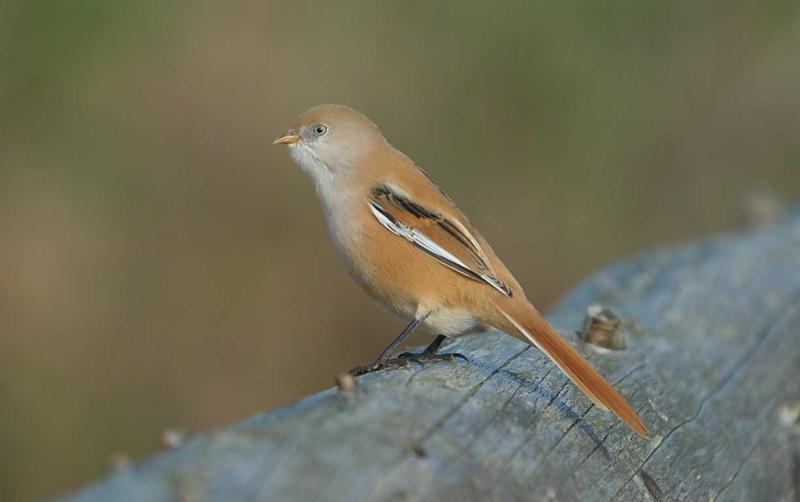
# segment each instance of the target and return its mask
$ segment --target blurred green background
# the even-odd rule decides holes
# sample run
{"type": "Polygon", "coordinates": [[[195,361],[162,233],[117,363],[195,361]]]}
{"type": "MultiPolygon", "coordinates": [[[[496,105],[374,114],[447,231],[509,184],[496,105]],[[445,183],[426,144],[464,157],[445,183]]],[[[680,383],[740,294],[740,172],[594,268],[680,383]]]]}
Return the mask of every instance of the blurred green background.
{"type": "Polygon", "coordinates": [[[224,425],[330,386],[334,375],[372,357],[394,337],[403,324],[372,304],[336,262],[310,182],[271,141],[306,107],[328,102],[349,104],[376,120],[392,143],[422,165],[470,215],[540,307],[546,308],[588,272],[638,250],[740,228],[800,194],[800,5],[796,2],[532,2],[500,3],[237,1],[225,2],[5,1],[0,6],[0,501],[26,500],[65,492],[106,473],[115,451],[139,458],[158,449],[160,431],[177,425],[194,431],[224,425]]]}

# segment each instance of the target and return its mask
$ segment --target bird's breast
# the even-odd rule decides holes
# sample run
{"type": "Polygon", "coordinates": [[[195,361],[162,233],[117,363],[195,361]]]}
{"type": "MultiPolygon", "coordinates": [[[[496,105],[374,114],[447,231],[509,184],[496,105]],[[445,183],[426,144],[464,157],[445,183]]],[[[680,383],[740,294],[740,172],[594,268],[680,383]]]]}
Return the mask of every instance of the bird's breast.
{"type": "Polygon", "coordinates": [[[325,191],[317,188],[330,237],[337,254],[350,273],[363,286],[369,272],[373,267],[369,256],[366,252],[365,241],[369,239],[369,235],[371,222],[367,213],[367,203],[357,194],[351,193],[344,187],[338,191],[333,187],[325,187],[325,191]]]}

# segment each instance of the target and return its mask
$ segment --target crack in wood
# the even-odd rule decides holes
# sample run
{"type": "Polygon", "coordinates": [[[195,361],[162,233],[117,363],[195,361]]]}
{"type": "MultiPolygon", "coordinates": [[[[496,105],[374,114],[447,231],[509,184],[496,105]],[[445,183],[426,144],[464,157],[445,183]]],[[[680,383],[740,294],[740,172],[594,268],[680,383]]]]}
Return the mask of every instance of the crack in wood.
{"type": "Polygon", "coordinates": [[[643,483],[644,486],[647,491],[652,497],[652,498],[658,502],[662,501],[664,497],[663,493],[661,489],[653,477],[645,470],[641,469],[638,474],[643,483]]]}
{"type": "MultiPolygon", "coordinates": [[[[467,391],[462,399],[457,404],[438,420],[418,439],[412,442],[408,448],[404,449],[400,456],[393,464],[399,466],[408,458],[414,455],[420,448],[424,448],[423,444],[434,434],[477,393],[480,388],[517,358],[528,350],[531,346],[527,345],[504,361],[487,376],[467,391]]],[[[376,483],[369,498],[373,499],[381,483],[376,483]]],[[[390,476],[387,474],[386,479],[390,476]]]]}
{"type": "Polygon", "coordinates": [[[763,436],[755,443],[740,461],[733,475],[717,492],[717,493],[709,498],[710,502],[715,502],[737,478],[746,462],[747,462],[757,448],[767,440],[767,436],[763,436]]]}
{"type": "MultiPolygon", "coordinates": [[[[516,457],[530,442],[534,436],[530,432],[540,423],[545,411],[557,398],[570,382],[567,378],[562,386],[551,398],[539,414],[534,415],[535,420],[533,420],[528,429],[524,441],[515,449],[504,463],[498,470],[500,472],[505,472],[507,467],[516,457]]],[[[506,477],[500,476],[489,488],[486,494],[490,494],[497,488],[506,477]]]]}
{"type": "MultiPolygon", "coordinates": [[[[697,419],[700,415],[707,401],[712,398],[725,387],[746,367],[748,362],[752,359],[768,338],[774,333],[779,332],[775,327],[780,325],[795,312],[796,309],[790,309],[785,312],[777,319],[772,319],[766,322],[766,327],[761,330],[762,334],[733,366],[712,391],[702,399],[696,412],[688,419],[681,422],[667,432],[661,439],[656,446],[645,458],[633,472],[629,478],[623,483],[619,489],[609,500],[615,500],[619,495],[624,490],[637,474],[674,432],[697,419]]],[[[799,295],[793,294],[788,296],[794,301],[799,295]]],[[[793,306],[792,301],[785,302],[793,306]]]]}
{"type": "MultiPolygon", "coordinates": [[[[435,422],[433,426],[420,438],[413,443],[409,450],[410,452],[419,447],[436,432],[440,429],[445,422],[462,408],[478,391],[484,385],[497,374],[527,350],[530,346],[527,346],[509,358],[494,370],[485,378],[468,390],[463,398],[450,410],[441,418],[435,422]]],[[[399,461],[406,456],[405,454],[399,461]]]]}
{"type": "Polygon", "coordinates": [[[575,478],[580,470],[583,466],[596,451],[602,447],[607,452],[603,455],[608,459],[610,458],[604,445],[604,444],[611,432],[620,422],[614,421],[606,430],[604,435],[600,442],[596,444],[592,449],[581,461],[573,470],[573,475],[572,473],[571,478],[575,478]]]}
{"type": "MultiPolygon", "coordinates": [[[[451,462],[456,463],[467,454],[475,443],[477,442],[490,427],[496,423],[499,417],[503,415],[503,413],[514,399],[518,393],[525,385],[525,381],[520,381],[516,388],[514,390],[511,395],[497,411],[492,418],[475,436],[470,444],[466,447],[462,449],[452,458],[451,462]]],[[[538,389],[541,384],[544,380],[552,371],[552,367],[538,380],[537,380],[533,387],[534,390],[538,389]]],[[[532,413],[535,414],[535,408],[532,413]]]]}
{"type": "MultiPolygon", "coordinates": [[[[528,485],[538,471],[541,466],[545,464],[550,456],[557,448],[562,441],[572,429],[582,422],[584,417],[595,405],[592,402],[585,410],[577,416],[570,425],[560,436],[552,446],[548,450],[536,465],[532,471],[522,484],[523,486],[528,485]]],[[[605,454],[606,458],[610,458],[603,444],[608,435],[608,433],[601,441],[593,431],[587,432],[596,446],[592,449],[592,453],[601,447],[605,454]]],[[[629,377],[646,366],[646,364],[640,364],[627,372],[614,383],[614,387],[618,387],[629,377]]]]}

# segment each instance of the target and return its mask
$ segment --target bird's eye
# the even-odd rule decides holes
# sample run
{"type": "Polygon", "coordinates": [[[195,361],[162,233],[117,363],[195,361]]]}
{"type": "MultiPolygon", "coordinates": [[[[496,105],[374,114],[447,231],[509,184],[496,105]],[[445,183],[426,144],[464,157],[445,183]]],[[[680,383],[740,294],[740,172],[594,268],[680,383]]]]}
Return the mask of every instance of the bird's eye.
{"type": "Polygon", "coordinates": [[[318,124],[313,127],[313,129],[314,133],[318,136],[322,136],[327,133],[328,129],[327,125],[322,124],[318,124]]]}

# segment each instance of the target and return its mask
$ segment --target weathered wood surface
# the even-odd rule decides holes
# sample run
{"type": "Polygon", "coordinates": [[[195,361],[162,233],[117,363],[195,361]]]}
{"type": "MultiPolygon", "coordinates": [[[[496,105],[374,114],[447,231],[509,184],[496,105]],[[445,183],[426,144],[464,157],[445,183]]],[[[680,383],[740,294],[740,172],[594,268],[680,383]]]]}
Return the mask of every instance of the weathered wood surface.
{"type": "Polygon", "coordinates": [[[800,494],[800,427],[792,411],[800,402],[800,216],[765,231],[711,240],[694,246],[643,255],[602,271],[581,285],[549,316],[638,409],[655,434],[651,440],[640,439],[614,417],[598,410],[539,352],[500,332],[463,337],[447,348],[467,354],[472,362],[443,363],[366,375],[352,392],[330,390],[226,429],[201,434],[177,450],[166,452],[69,497],[74,501],[272,500],[640,500],[797,500],[800,494]],[[615,311],[632,330],[625,351],[603,353],[578,341],[571,332],[581,327],[586,307],[597,302],[615,311]]]}

